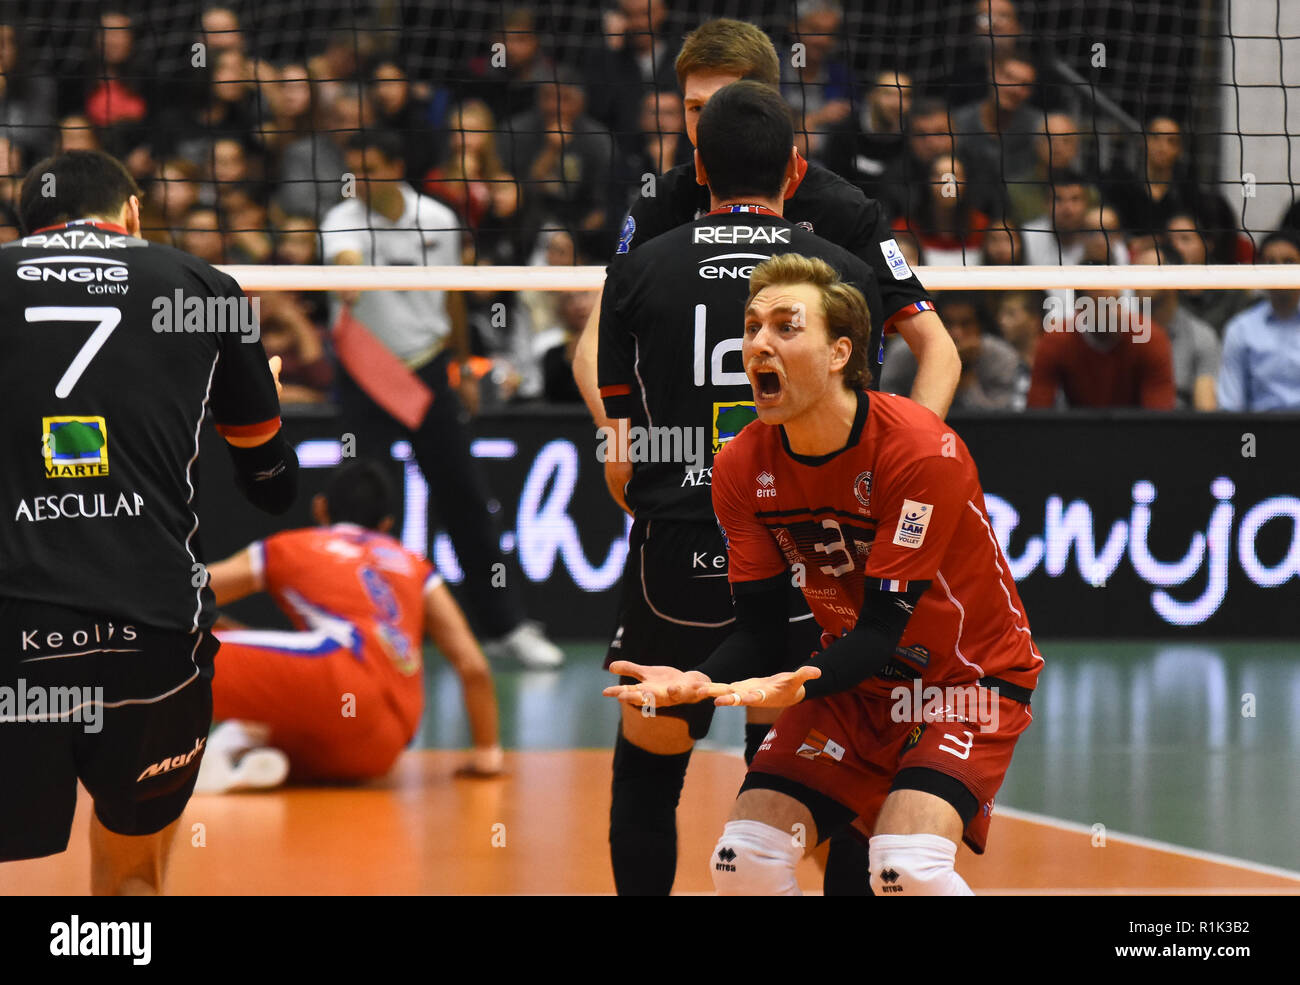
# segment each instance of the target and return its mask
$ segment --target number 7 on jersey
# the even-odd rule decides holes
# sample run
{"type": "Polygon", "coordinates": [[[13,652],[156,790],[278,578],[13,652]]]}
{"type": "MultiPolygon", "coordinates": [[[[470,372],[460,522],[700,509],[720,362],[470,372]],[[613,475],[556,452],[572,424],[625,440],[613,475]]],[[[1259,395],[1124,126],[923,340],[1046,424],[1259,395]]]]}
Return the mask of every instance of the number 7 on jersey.
{"type": "Polygon", "coordinates": [[[25,308],[25,318],[28,323],[49,321],[96,322],[97,326],[76,355],[56,385],[54,394],[61,399],[68,396],[92,360],[121,321],[121,310],[109,307],[37,306],[25,308]]]}

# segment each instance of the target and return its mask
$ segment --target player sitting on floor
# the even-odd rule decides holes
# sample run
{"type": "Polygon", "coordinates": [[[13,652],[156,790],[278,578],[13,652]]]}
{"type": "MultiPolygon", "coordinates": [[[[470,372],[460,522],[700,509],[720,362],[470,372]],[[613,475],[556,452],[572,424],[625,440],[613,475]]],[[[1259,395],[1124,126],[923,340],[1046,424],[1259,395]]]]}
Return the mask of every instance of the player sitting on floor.
{"type": "Polygon", "coordinates": [[[266,589],[295,625],[296,631],[241,630],[220,632],[213,687],[214,719],[221,722],[209,740],[196,790],[207,793],[280,784],[290,775],[294,781],[356,781],[384,775],[414,736],[425,704],[421,641],[427,633],[461,679],[474,747],[468,773],[488,775],[501,771],[497,706],[490,669],[456,601],[431,564],[411,553],[387,533],[394,524],[390,486],[382,470],[374,463],[356,462],[339,469],[311,506],[319,527],[277,533],[208,568],[218,606],[266,589]]]}

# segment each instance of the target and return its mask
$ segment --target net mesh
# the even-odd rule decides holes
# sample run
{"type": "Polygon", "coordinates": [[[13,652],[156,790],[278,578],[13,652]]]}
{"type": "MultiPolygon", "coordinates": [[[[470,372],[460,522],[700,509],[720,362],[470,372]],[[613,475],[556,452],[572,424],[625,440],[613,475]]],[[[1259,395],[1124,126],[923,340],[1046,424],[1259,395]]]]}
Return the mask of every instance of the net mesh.
{"type": "MultiPolygon", "coordinates": [[[[43,155],[63,147],[99,146],[123,158],[145,191],[145,233],[221,264],[320,264],[320,225],[329,211],[357,193],[349,139],[357,134],[393,133],[407,182],[446,205],[466,264],[565,266],[603,264],[612,250],[623,215],[659,172],[692,159],[672,62],[685,34],[710,17],[739,17],[763,27],[775,44],[802,151],[883,202],[898,238],[922,265],[1009,265],[998,285],[1016,284],[1015,264],[1130,263],[1151,235],[1163,237],[1185,263],[1248,264],[1268,231],[1300,222],[1293,199],[1293,147],[1300,117],[1288,88],[1300,78],[1300,8],[1281,0],[880,0],[871,4],[772,0],[619,0],[604,7],[569,0],[531,5],[485,0],[266,0],[219,5],[179,0],[139,0],[110,6],[88,0],[0,4],[0,157],[3,236],[15,236],[19,178],[43,155]]],[[[532,312],[535,332],[565,326],[564,299],[536,290],[503,297],[498,282],[470,295],[482,350],[493,349],[492,304],[532,312]]],[[[309,305],[318,325],[328,317],[323,297],[309,305]]],[[[378,220],[363,211],[356,227],[371,233],[378,220]]]]}

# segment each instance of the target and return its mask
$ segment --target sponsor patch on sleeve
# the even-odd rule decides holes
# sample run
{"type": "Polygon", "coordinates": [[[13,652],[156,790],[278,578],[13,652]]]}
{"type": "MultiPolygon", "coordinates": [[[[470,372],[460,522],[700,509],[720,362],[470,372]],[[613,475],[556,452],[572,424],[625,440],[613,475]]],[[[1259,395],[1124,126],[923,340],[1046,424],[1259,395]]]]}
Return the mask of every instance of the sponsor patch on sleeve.
{"type": "Polygon", "coordinates": [[[884,256],[885,261],[895,280],[904,280],[913,276],[907,261],[895,239],[891,239],[880,242],[880,247],[884,256]]]}
{"type": "Polygon", "coordinates": [[[899,520],[893,540],[894,545],[915,549],[921,547],[933,509],[932,505],[905,499],[901,511],[899,520]]]}
{"type": "Polygon", "coordinates": [[[621,230],[618,245],[616,250],[616,254],[625,254],[629,252],[630,248],[630,244],[634,236],[636,228],[635,220],[631,214],[627,214],[621,230]]]}

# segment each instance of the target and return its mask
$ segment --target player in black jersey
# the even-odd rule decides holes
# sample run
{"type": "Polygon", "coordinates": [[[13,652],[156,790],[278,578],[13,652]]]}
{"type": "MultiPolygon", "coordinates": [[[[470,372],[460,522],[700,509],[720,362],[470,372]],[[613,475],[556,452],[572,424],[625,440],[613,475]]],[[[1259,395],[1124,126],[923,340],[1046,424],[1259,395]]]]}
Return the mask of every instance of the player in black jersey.
{"type": "Polygon", "coordinates": [[[0,861],[51,855],[67,848],[79,778],[95,801],[91,827],[92,893],[160,892],[172,834],[192,791],[211,720],[214,603],[202,563],[195,498],[200,427],[208,408],[229,446],[239,486],[251,502],[272,514],[288,510],[296,493],[297,458],[281,434],[277,382],[260,343],[255,311],[233,279],[191,255],[140,239],[139,191],[121,163],[100,152],[71,151],[38,163],[25,178],[19,200],[25,237],[0,249],[0,456],[0,797],[0,861]]]}
{"type": "MultiPolygon", "coordinates": [[[[875,271],[882,299],[884,332],[897,331],[915,355],[919,368],[910,397],[943,417],[949,408],[960,374],[960,359],[930,299],[899,250],[883,206],[828,169],[800,158],[796,178],[785,191],[785,218],[857,255],[875,271]]],[[[711,95],[725,85],[743,78],[763,82],[779,92],[780,66],[774,46],[765,33],[750,23],[722,18],[702,24],[686,38],[675,65],[682,91],[687,135],[695,143],[698,120],[711,95]]],[[[698,183],[692,165],[682,165],[660,176],[635,203],[622,228],[618,248],[608,268],[613,271],[636,249],[668,230],[694,219],[709,209],[709,190],[698,183]]],[[[594,309],[575,353],[575,373],[580,380],[594,380],[600,310],[594,309]]],[[[601,405],[594,386],[588,385],[582,392],[589,409],[601,424],[601,405]]]]}
{"type": "MultiPolygon", "coordinates": [[[[873,324],[902,334],[920,367],[910,396],[943,417],[951,402],[961,370],[956,350],[924,289],[912,273],[897,246],[880,203],[865,198],[857,188],[819,165],[797,159],[798,171],[784,193],[784,217],[856,254],[875,271],[883,310],[873,313],[873,324]]],[[[694,144],[699,117],[712,94],[737,79],[753,79],[779,91],[780,64],[771,40],[756,25],[721,18],[704,24],[686,38],[675,65],[684,100],[686,132],[694,144]]],[[[662,175],[635,204],[624,224],[618,249],[609,266],[611,273],[642,245],[665,231],[697,217],[709,209],[709,195],[688,165],[662,175]]],[[[596,385],[600,308],[597,304],[578,343],[573,368],[585,401],[598,425],[609,426],[596,385]]],[[[847,842],[833,841],[827,868],[827,891],[849,891],[866,881],[866,857],[847,842]]],[[[746,759],[751,759],[774,717],[768,712],[752,709],[746,732],[746,759]]],[[[626,462],[611,461],[606,463],[606,480],[613,496],[623,505],[621,492],[631,475],[626,462]]]]}
{"type": "MultiPolygon", "coordinates": [[[[779,94],[758,82],[739,82],[717,92],[701,119],[697,158],[714,206],[704,216],[662,234],[610,269],[603,291],[598,386],[606,415],[617,423],[602,434],[601,455],[632,468],[626,490],[612,490],[635,517],[622,587],[618,628],[607,655],[607,666],[620,659],[638,662],[653,655],[687,670],[708,657],[729,633],[734,619],[725,565],[726,552],[711,506],[711,467],[714,454],[755,416],[752,392],[740,363],[741,334],[749,273],[763,259],[786,252],[809,252],[827,261],[868,298],[878,326],[881,298],[876,275],[860,258],[782,218],[783,190],[796,178],[799,168],[790,113],[779,94]]],[[[668,894],[676,868],[675,810],[693,743],[707,732],[713,708],[698,704],[658,710],[625,708],[615,753],[610,839],[616,886],[621,894],[668,894]]],[[[784,656],[794,668],[818,648],[820,632],[794,583],[790,592],[791,648],[784,656]]],[[[879,329],[867,353],[879,352],[879,329]]]]}

